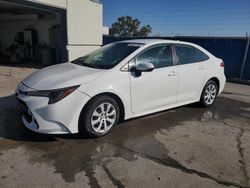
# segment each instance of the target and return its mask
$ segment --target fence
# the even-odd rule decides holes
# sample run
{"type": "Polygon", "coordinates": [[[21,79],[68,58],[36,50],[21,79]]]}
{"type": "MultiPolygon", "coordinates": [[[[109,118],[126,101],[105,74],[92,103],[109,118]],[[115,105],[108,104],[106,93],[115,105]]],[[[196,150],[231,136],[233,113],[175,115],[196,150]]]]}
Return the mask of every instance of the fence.
{"type": "MultiPolygon", "coordinates": [[[[200,45],[213,54],[217,57],[223,59],[225,66],[225,73],[227,80],[236,81],[250,81],[250,47],[246,53],[245,63],[243,63],[244,58],[248,39],[247,37],[146,37],[148,38],[161,39],[165,39],[178,40],[190,42],[200,45]]],[[[109,36],[103,36],[103,45],[110,43],[123,40],[137,39],[139,38],[135,38],[125,37],[120,38],[109,36]]]]}

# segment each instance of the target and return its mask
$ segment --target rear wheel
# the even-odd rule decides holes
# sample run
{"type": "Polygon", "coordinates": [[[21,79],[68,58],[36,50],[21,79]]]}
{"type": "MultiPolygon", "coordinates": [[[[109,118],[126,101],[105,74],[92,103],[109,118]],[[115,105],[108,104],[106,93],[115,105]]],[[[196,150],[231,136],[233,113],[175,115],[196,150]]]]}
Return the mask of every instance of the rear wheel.
{"type": "Polygon", "coordinates": [[[120,115],[120,111],[119,106],[116,100],[111,97],[107,96],[100,96],[95,98],[91,101],[90,102],[85,110],[84,110],[82,115],[81,115],[79,127],[80,133],[88,137],[100,137],[105,135],[112,131],[112,130],[117,123],[119,119],[120,115]]]}
{"type": "Polygon", "coordinates": [[[203,91],[202,92],[200,100],[200,104],[205,107],[211,106],[215,101],[218,93],[218,87],[216,83],[212,80],[208,81],[204,87],[203,91]]]}

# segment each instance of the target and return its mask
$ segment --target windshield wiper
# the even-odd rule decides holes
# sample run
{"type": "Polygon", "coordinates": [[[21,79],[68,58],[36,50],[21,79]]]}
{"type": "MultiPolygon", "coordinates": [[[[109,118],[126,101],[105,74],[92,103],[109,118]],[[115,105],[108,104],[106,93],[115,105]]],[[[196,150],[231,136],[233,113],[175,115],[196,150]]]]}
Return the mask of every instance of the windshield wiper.
{"type": "Polygon", "coordinates": [[[94,65],[86,63],[80,63],[80,65],[92,68],[96,68],[94,65]]]}
{"type": "Polygon", "coordinates": [[[84,66],[92,68],[97,68],[95,66],[91,64],[85,63],[81,60],[75,60],[71,62],[74,64],[78,64],[76,65],[84,66]]]}
{"type": "Polygon", "coordinates": [[[110,69],[111,67],[107,65],[99,65],[98,63],[98,65],[86,63],[82,60],[78,59],[75,60],[71,62],[74,64],[78,64],[76,65],[84,66],[97,69],[110,69]]]}

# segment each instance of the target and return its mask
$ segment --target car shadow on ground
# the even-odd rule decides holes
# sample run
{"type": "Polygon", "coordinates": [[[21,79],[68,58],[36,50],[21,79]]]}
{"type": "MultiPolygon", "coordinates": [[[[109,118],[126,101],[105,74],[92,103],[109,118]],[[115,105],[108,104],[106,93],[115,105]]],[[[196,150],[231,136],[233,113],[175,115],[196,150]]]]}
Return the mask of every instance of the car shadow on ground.
{"type": "Polygon", "coordinates": [[[56,139],[54,135],[47,135],[35,133],[30,131],[22,124],[21,117],[21,112],[18,106],[15,95],[10,95],[12,96],[1,97],[0,100],[0,107],[1,105],[0,114],[0,138],[4,138],[19,141],[29,141],[33,142],[48,141],[55,141],[56,139]]]}
{"type": "MultiPolygon", "coordinates": [[[[58,141],[56,140],[60,138],[63,139],[92,139],[85,136],[78,134],[52,135],[54,134],[42,134],[31,131],[23,125],[21,118],[21,111],[19,108],[15,95],[9,95],[11,96],[1,97],[0,100],[0,106],[2,107],[0,110],[0,138],[3,138],[18,141],[40,142],[47,142],[58,141]]],[[[140,117],[127,120],[125,120],[119,123],[121,125],[126,125],[130,123],[139,119],[143,119],[148,117],[147,116],[144,116],[140,117]]],[[[196,107],[194,108],[198,108],[200,107],[196,104],[192,104],[189,108],[196,107]]],[[[164,112],[150,114],[152,115],[150,116],[156,116],[162,113],[166,112],[167,111],[162,111],[164,112]]],[[[175,109],[170,109],[173,110],[175,109]]]]}
{"type": "MultiPolygon", "coordinates": [[[[115,139],[120,136],[130,134],[135,136],[136,132],[142,134],[146,134],[157,129],[161,130],[160,129],[165,126],[169,127],[177,125],[182,122],[190,120],[203,121],[208,119],[212,119],[217,118],[223,120],[229,116],[240,115],[244,108],[249,106],[249,104],[242,102],[222,97],[219,97],[213,106],[206,108],[202,108],[197,104],[191,104],[186,106],[168,110],[124,121],[119,124],[120,130],[114,129],[116,133],[112,134],[113,136],[108,135],[107,139],[115,139]],[[156,124],[156,121],[159,126],[153,125],[152,126],[149,124],[156,124]],[[124,127],[127,127],[127,133],[124,127]],[[131,129],[129,127],[133,127],[133,130],[131,129]]],[[[0,138],[3,138],[18,141],[41,142],[51,142],[56,141],[59,139],[68,139],[72,140],[85,139],[89,139],[78,134],[58,135],[53,135],[41,134],[33,132],[27,129],[23,124],[21,120],[21,112],[18,106],[15,94],[4,97],[0,97],[0,138]]]]}

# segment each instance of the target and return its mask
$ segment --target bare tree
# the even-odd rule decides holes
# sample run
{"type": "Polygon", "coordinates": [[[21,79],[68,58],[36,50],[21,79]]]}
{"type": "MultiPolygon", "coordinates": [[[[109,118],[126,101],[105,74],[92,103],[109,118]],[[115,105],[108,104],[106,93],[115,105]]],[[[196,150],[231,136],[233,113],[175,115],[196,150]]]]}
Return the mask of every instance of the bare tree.
{"type": "Polygon", "coordinates": [[[149,35],[152,31],[152,29],[150,25],[148,25],[140,27],[141,22],[137,19],[133,19],[132,17],[128,16],[121,16],[123,17],[119,17],[115,23],[113,23],[109,30],[110,35],[114,36],[139,37],[144,37],[149,35]]]}

